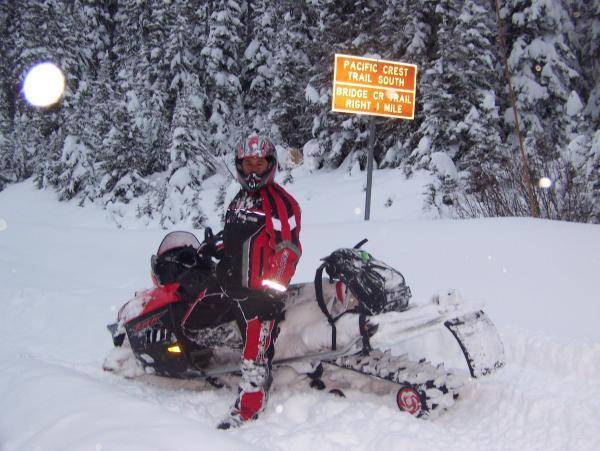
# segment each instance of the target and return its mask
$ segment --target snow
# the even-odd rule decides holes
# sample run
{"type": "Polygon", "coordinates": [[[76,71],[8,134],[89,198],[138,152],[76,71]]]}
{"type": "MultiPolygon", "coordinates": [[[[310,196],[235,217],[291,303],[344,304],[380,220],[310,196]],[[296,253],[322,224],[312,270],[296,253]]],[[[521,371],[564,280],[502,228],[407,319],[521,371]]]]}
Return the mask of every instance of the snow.
{"type": "Polygon", "coordinates": [[[306,88],[305,89],[305,98],[310,102],[316,104],[320,102],[320,98],[319,94],[315,88],[310,84],[307,84],[306,88]]]}
{"type": "Polygon", "coordinates": [[[495,94],[493,91],[487,90],[483,92],[483,94],[481,103],[481,107],[486,110],[493,110],[496,106],[496,99],[495,94]]]}
{"type": "MultiPolygon", "coordinates": [[[[467,220],[428,220],[420,207],[430,174],[419,171],[409,180],[396,170],[375,170],[370,222],[362,221],[365,173],[350,175],[346,170],[312,173],[303,165],[292,171],[295,183],[284,187],[298,199],[303,211],[302,239],[304,251],[294,282],[311,281],[320,259],[338,247],[348,247],[368,236],[367,251],[401,271],[412,289],[414,303],[426,302],[435,292],[456,287],[467,301],[481,303],[501,334],[507,353],[507,366],[492,376],[472,381],[465,396],[441,417],[427,422],[396,411],[394,400],[362,390],[347,391],[345,399],[307,388],[290,369],[277,372],[267,409],[257,421],[232,431],[217,431],[214,426],[226,414],[235,394],[233,390],[214,390],[199,382],[165,381],[160,384],[127,379],[102,371],[101,364],[113,345],[104,326],[115,319],[119,307],[137,291],[149,286],[149,259],[167,232],[158,228],[149,228],[129,217],[120,229],[103,209],[57,201],[56,193],[34,190],[31,180],[8,187],[0,193],[0,301],[3,308],[3,339],[0,343],[0,438],[1,451],[28,450],[160,450],[233,449],[304,450],[313,448],[337,450],[353,449],[474,450],[487,449],[600,450],[597,413],[600,408],[600,340],[597,276],[600,269],[600,226],[523,218],[498,218],[467,220]]],[[[203,184],[204,211],[209,212],[220,182],[208,179],[203,184]]],[[[217,211],[207,221],[218,231],[219,219],[217,211]]]]}
{"type": "Polygon", "coordinates": [[[260,45],[260,43],[258,39],[253,39],[248,46],[244,52],[244,57],[249,60],[253,59],[260,45]]]}
{"type": "Polygon", "coordinates": [[[569,116],[574,116],[580,113],[584,106],[577,92],[572,90],[567,100],[566,111],[569,116]]]}
{"type": "Polygon", "coordinates": [[[458,172],[452,160],[447,153],[443,152],[435,152],[431,154],[431,167],[435,170],[441,175],[446,176],[453,178],[457,178],[457,174],[458,172]]]}

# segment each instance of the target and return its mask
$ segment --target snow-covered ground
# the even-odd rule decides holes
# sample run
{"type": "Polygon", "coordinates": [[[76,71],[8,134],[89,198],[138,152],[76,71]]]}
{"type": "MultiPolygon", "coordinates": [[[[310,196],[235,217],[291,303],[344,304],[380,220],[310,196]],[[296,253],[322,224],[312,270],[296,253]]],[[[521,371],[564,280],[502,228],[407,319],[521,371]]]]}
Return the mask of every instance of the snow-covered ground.
{"type": "MultiPolygon", "coordinates": [[[[104,373],[100,367],[112,344],[104,326],[115,318],[117,308],[138,289],[149,286],[149,259],[165,232],[129,218],[119,230],[103,210],[57,202],[54,193],[34,190],[30,182],[10,186],[0,194],[0,305],[2,309],[2,339],[0,343],[0,451],[264,449],[299,450],[313,449],[356,450],[420,449],[427,450],[535,449],[544,450],[600,450],[600,326],[600,297],[597,279],[600,269],[600,226],[528,219],[432,220],[421,209],[424,173],[407,182],[398,171],[376,171],[371,222],[362,221],[364,174],[326,173],[309,176],[299,171],[289,189],[299,200],[303,209],[303,255],[294,282],[312,280],[319,259],[338,247],[348,247],[368,236],[367,251],[402,271],[412,289],[415,302],[423,301],[440,289],[457,288],[467,300],[481,302],[500,330],[507,352],[507,366],[493,376],[474,381],[466,396],[441,417],[430,421],[419,420],[395,410],[392,401],[368,393],[348,392],[346,399],[284,383],[286,373],[276,376],[268,407],[259,420],[234,431],[217,431],[214,426],[227,412],[235,394],[228,390],[200,389],[204,385],[167,382],[159,386],[104,373]]],[[[209,182],[202,201],[212,206],[217,182],[212,193],[209,182]]],[[[217,214],[208,223],[218,228],[217,214]]]]}

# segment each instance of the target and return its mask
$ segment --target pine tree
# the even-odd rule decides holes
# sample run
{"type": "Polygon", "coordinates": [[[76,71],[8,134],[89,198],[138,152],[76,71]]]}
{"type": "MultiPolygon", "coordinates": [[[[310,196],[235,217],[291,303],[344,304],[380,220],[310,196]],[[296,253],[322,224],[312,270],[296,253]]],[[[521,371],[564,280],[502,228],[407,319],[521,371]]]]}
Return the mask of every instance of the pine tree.
{"type": "Polygon", "coordinates": [[[592,136],[592,139],[590,153],[590,159],[588,165],[589,174],[591,174],[590,180],[591,188],[589,191],[589,196],[592,202],[591,221],[597,224],[600,224],[600,202],[597,201],[600,199],[600,130],[596,130],[592,136]]]}
{"type": "MultiPolygon", "coordinates": [[[[147,93],[144,84],[144,77],[147,64],[146,58],[147,44],[145,35],[148,31],[146,27],[149,23],[148,17],[151,6],[147,4],[140,4],[135,0],[118,0],[113,16],[115,24],[115,38],[113,44],[112,54],[115,55],[115,78],[116,82],[115,91],[118,101],[124,105],[127,113],[121,120],[126,120],[128,123],[126,127],[136,131],[139,140],[135,146],[145,150],[148,140],[148,130],[152,128],[149,118],[150,114],[148,110],[147,93]]],[[[119,125],[125,127],[124,123],[119,125]]]]}
{"type": "MultiPolygon", "coordinates": [[[[16,180],[15,168],[13,167],[14,151],[12,140],[12,114],[14,110],[14,97],[12,94],[12,87],[10,82],[12,74],[11,64],[2,64],[0,67],[0,191],[4,188],[6,184],[16,180]]],[[[6,62],[10,61],[8,57],[10,50],[14,45],[8,26],[14,15],[14,5],[7,2],[0,3],[0,61],[6,62]]]]}
{"type": "Polygon", "coordinates": [[[275,17],[276,12],[274,2],[267,0],[248,0],[247,5],[246,20],[247,28],[241,62],[241,82],[245,116],[244,125],[245,130],[254,130],[271,135],[271,128],[269,110],[273,89],[274,73],[275,17]]]}
{"type": "Polygon", "coordinates": [[[368,135],[367,126],[368,120],[363,117],[330,112],[331,106],[331,90],[333,75],[334,54],[343,52],[363,56],[369,55],[373,56],[375,51],[374,38],[369,39],[362,30],[376,29],[376,21],[380,14],[376,3],[365,1],[350,1],[336,2],[328,0],[322,0],[318,6],[319,17],[313,33],[314,37],[311,55],[313,61],[306,93],[309,104],[308,113],[314,116],[311,132],[314,138],[305,145],[305,160],[313,170],[322,167],[339,167],[344,161],[349,169],[358,166],[362,169],[366,166],[368,135]]]}
{"type": "Polygon", "coordinates": [[[463,86],[453,59],[452,50],[453,32],[457,23],[458,8],[452,0],[440,0],[436,6],[431,17],[431,31],[436,37],[431,60],[423,66],[421,85],[425,87],[421,91],[421,99],[423,118],[418,131],[420,139],[418,147],[411,156],[418,167],[429,167],[435,170],[435,165],[431,165],[431,155],[437,152],[445,153],[453,160],[458,152],[458,143],[454,132],[456,125],[460,120],[461,112],[464,114],[465,107],[463,103],[463,86]]]}
{"type": "Polygon", "coordinates": [[[500,89],[502,82],[496,61],[496,48],[495,41],[497,36],[496,23],[488,8],[484,7],[479,0],[465,0],[454,32],[464,38],[452,43],[449,54],[449,61],[458,77],[455,95],[460,98],[459,120],[451,133],[458,147],[455,159],[459,170],[464,172],[467,193],[478,193],[485,190],[496,189],[501,181],[495,177],[501,167],[506,166],[509,157],[508,150],[502,140],[503,131],[499,113],[499,106],[496,94],[500,89]]]}
{"type": "Polygon", "coordinates": [[[280,23],[276,33],[277,39],[274,61],[273,93],[270,106],[271,120],[274,125],[273,133],[279,141],[290,147],[300,149],[310,136],[311,119],[307,113],[307,103],[305,93],[311,64],[306,46],[311,40],[311,30],[315,16],[314,11],[306,2],[293,0],[280,2],[280,9],[278,16],[280,23]]]}
{"type": "MultiPolygon", "coordinates": [[[[86,81],[90,72],[92,52],[89,48],[89,40],[93,33],[93,28],[83,20],[88,7],[81,1],[68,2],[56,1],[48,2],[44,9],[45,19],[47,27],[47,36],[44,37],[52,61],[61,68],[66,80],[66,87],[64,95],[60,103],[55,108],[57,122],[45,140],[45,157],[36,168],[36,181],[40,187],[52,186],[61,190],[61,174],[65,165],[65,161],[63,157],[63,146],[69,136],[83,136],[84,126],[79,118],[83,109],[87,108],[85,101],[89,97],[89,93],[84,93],[88,88],[86,81]]],[[[67,181],[67,185],[74,186],[67,181]]]]}
{"type": "Polygon", "coordinates": [[[175,56],[172,47],[168,44],[177,25],[177,20],[186,21],[186,17],[179,1],[167,2],[163,0],[151,0],[135,6],[139,13],[141,35],[139,65],[135,71],[135,83],[133,87],[138,104],[138,108],[131,112],[134,127],[138,128],[141,139],[140,145],[147,158],[145,167],[139,170],[146,176],[156,171],[164,170],[168,162],[166,150],[171,122],[173,115],[177,93],[171,86],[173,63],[175,56]]]}
{"type": "Polygon", "coordinates": [[[511,25],[508,31],[512,46],[509,62],[520,116],[523,125],[525,149],[528,155],[534,182],[543,177],[553,177],[552,189],[537,189],[541,212],[544,217],[573,220],[572,212],[574,199],[584,200],[585,196],[579,195],[586,183],[581,177],[581,160],[573,155],[573,146],[584,141],[588,141],[590,137],[577,138],[581,131],[578,118],[581,108],[581,93],[586,89],[574,49],[574,26],[564,4],[542,0],[529,1],[513,0],[510,4],[511,25]]]}
{"type": "Polygon", "coordinates": [[[600,4],[597,2],[592,2],[584,0],[572,0],[569,2],[572,6],[571,13],[577,35],[577,46],[574,50],[577,52],[583,75],[586,79],[588,95],[585,104],[585,114],[592,119],[591,129],[596,130],[600,128],[600,4]]]}
{"type": "Polygon", "coordinates": [[[98,193],[104,206],[120,202],[127,203],[146,192],[149,187],[144,177],[151,173],[155,162],[148,158],[146,152],[149,147],[152,123],[149,119],[142,76],[145,65],[143,24],[147,9],[134,0],[118,0],[109,6],[109,13],[114,25],[114,37],[109,55],[109,62],[105,62],[104,73],[110,72],[115,83],[102,92],[103,100],[98,121],[105,124],[104,114],[108,111],[110,127],[102,138],[102,143],[96,154],[96,176],[99,181],[98,193]]]}
{"type": "Polygon", "coordinates": [[[109,32],[105,25],[108,17],[108,12],[105,6],[89,0],[73,2],[68,11],[71,22],[70,30],[73,47],[70,51],[76,56],[77,66],[73,68],[76,79],[76,88],[64,106],[64,122],[61,128],[64,134],[61,145],[60,158],[48,167],[53,175],[53,184],[62,199],[70,199],[78,195],[81,201],[94,198],[97,181],[95,169],[95,151],[100,148],[103,136],[109,128],[100,126],[95,118],[105,116],[103,100],[100,94],[106,89],[110,81],[100,64],[107,59],[109,41],[106,37],[109,32]]]}
{"type": "Polygon", "coordinates": [[[190,219],[194,227],[200,227],[206,219],[198,203],[202,182],[207,177],[216,171],[207,146],[208,134],[208,124],[204,115],[204,109],[207,102],[206,95],[200,85],[200,81],[195,69],[196,65],[194,55],[199,42],[203,39],[203,28],[198,26],[197,9],[188,9],[187,2],[175,3],[176,19],[164,51],[170,60],[170,72],[169,92],[177,95],[169,136],[170,138],[168,149],[170,160],[165,191],[158,197],[161,204],[161,225],[166,226],[190,219]]]}
{"type": "Polygon", "coordinates": [[[214,169],[211,163],[203,160],[202,155],[208,153],[205,143],[201,142],[197,133],[193,132],[195,128],[202,118],[202,113],[193,103],[193,93],[200,87],[197,78],[187,80],[186,84],[178,96],[170,134],[171,138],[169,152],[171,161],[168,170],[168,179],[162,212],[161,225],[168,226],[189,219],[194,227],[201,227],[206,219],[199,205],[199,194],[203,179],[207,177],[214,169]]]}
{"type": "Polygon", "coordinates": [[[205,69],[205,81],[207,88],[207,97],[212,100],[207,107],[210,126],[209,148],[214,149],[215,155],[224,155],[234,146],[239,137],[242,114],[240,72],[240,47],[243,42],[241,37],[243,29],[241,20],[242,14],[242,8],[238,0],[231,0],[227,2],[217,2],[210,16],[209,23],[209,32],[207,42],[201,52],[205,69]]]}
{"type": "Polygon", "coordinates": [[[411,121],[385,121],[378,129],[382,136],[382,167],[396,167],[403,163],[406,170],[410,173],[415,158],[407,159],[415,149],[419,149],[419,142],[422,136],[418,131],[424,118],[423,108],[425,94],[431,89],[423,75],[430,67],[436,41],[435,25],[436,21],[435,10],[436,1],[404,0],[396,0],[388,3],[386,9],[382,15],[381,26],[384,42],[386,47],[393,49],[393,59],[417,65],[418,72],[416,90],[415,118],[411,121]]]}
{"type": "Polygon", "coordinates": [[[590,144],[584,146],[581,150],[587,151],[580,171],[587,177],[587,194],[592,206],[592,210],[590,214],[591,220],[596,223],[600,223],[600,174],[600,22],[600,4],[596,2],[590,2],[583,0],[572,0],[570,3],[572,7],[571,11],[578,41],[576,48],[580,65],[586,85],[586,96],[582,96],[581,100],[584,105],[584,110],[579,116],[579,128],[586,131],[587,139],[580,135],[572,142],[583,142],[590,144]]]}
{"type": "Polygon", "coordinates": [[[98,165],[99,193],[102,203],[106,206],[120,202],[127,203],[144,193],[147,187],[139,168],[143,167],[145,160],[145,155],[139,144],[142,140],[139,134],[139,130],[131,125],[126,103],[117,96],[112,102],[112,124],[102,144],[102,148],[97,157],[98,165]]]}
{"type": "MultiPolygon", "coordinates": [[[[9,34],[14,38],[14,46],[9,52],[9,60],[14,61],[13,72],[10,76],[13,84],[13,92],[19,92],[23,84],[26,74],[35,64],[45,61],[55,62],[64,72],[64,65],[71,67],[72,59],[62,47],[62,32],[58,25],[63,9],[55,0],[44,0],[33,4],[26,8],[14,8],[13,22],[9,26],[9,34]]],[[[13,123],[13,157],[16,180],[23,180],[35,174],[37,186],[44,187],[47,182],[48,162],[56,161],[60,146],[60,140],[56,138],[62,122],[60,105],[44,109],[33,107],[27,103],[23,96],[15,98],[15,113],[13,123]]],[[[67,90],[64,101],[67,101],[73,88],[74,78],[67,75],[67,90]]]]}

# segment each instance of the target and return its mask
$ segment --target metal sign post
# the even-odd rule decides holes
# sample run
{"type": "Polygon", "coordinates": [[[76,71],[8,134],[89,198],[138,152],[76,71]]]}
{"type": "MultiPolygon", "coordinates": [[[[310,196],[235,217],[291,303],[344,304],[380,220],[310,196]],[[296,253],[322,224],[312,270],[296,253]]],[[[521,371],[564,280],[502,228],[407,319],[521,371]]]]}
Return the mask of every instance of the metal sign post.
{"type": "Polygon", "coordinates": [[[369,121],[369,147],[368,151],[367,172],[367,184],[366,188],[365,209],[365,214],[364,218],[367,222],[370,218],[371,194],[372,185],[372,181],[373,163],[374,157],[375,125],[374,118],[370,116],[369,121]]]}
{"type": "MultiPolygon", "coordinates": [[[[378,59],[335,54],[334,77],[332,101],[332,111],[339,112],[405,119],[414,119],[417,69],[416,65],[378,59]]],[[[373,118],[369,118],[369,140],[367,178],[367,188],[365,204],[365,220],[369,220],[370,216],[374,143],[375,139],[375,124],[373,118]]]]}

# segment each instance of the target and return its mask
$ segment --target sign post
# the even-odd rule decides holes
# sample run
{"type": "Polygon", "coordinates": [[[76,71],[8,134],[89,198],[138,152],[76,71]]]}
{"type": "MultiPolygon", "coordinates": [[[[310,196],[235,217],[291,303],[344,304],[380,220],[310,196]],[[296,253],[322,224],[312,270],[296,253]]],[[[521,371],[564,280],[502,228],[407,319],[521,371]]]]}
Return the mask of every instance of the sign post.
{"type": "MultiPolygon", "coordinates": [[[[416,65],[384,60],[346,55],[336,53],[334,67],[334,77],[332,101],[332,111],[346,113],[388,117],[400,119],[414,120],[417,69],[416,65]]],[[[369,148],[367,180],[367,189],[365,205],[365,220],[369,220],[370,214],[373,156],[373,150],[375,138],[375,126],[373,118],[369,120],[369,148]]]]}
{"type": "Polygon", "coordinates": [[[369,117],[369,144],[367,166],[367,182],[365,202],[365,209],[364,218],[367,222],[370,218],[371,190],[372,188],[372,175],[374,155],[375,126],[373,117],[369,117]]]}

